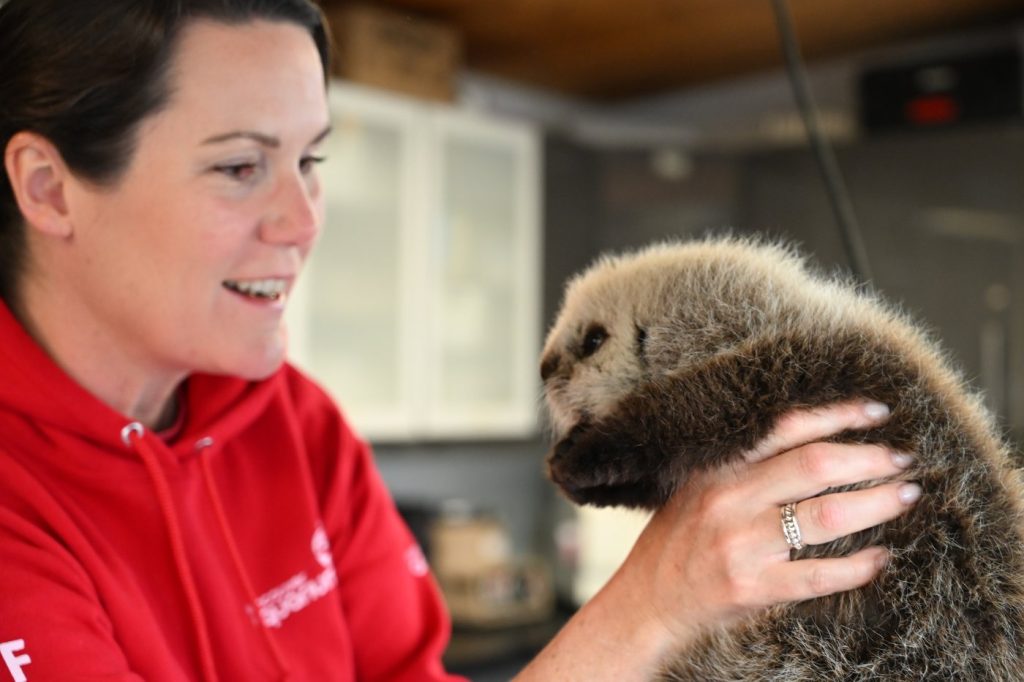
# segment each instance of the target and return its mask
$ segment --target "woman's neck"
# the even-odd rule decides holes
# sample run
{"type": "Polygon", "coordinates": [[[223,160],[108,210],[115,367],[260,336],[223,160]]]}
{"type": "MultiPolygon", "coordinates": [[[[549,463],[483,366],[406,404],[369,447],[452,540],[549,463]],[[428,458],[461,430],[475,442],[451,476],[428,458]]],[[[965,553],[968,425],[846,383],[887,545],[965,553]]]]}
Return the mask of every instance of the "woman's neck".
{"type": "Polygon", "coordinates": [[[174,372],[147,365],[104,334],[102,325],[82,314],[80,307],[61,303],[67,299],[47,295],[45,288],[26,281],[20,293],[9,307],[26,331],[69,376],[98,399],[113,409],[153,430],[162,430],[174,425],[178,411],[177,389],[188,375],[184,372],[174,372]]]}

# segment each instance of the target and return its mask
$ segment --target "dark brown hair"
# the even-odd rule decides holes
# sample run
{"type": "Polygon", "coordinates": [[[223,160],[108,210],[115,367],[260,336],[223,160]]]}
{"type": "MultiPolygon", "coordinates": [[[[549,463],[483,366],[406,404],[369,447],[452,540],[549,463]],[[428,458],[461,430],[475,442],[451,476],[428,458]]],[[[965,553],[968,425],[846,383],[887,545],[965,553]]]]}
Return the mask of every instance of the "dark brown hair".
{"type": "MultiPolygon", "coordinates": [[[[52,141],[73,173],[100,186],[114,184],[128,165],[135,148],[136,132],[142,120],[160,110],[169,98],[168,72],[181,31],[191,20],[207,19],[235,25],[258,19],[291,22],[308,29],[318,49],[326,78],[330,60],[329,32],[321,10],[310,0],[9,0],[0,4],[0,153],[18,131],[33,131],[52,141]]],[[[0,162],[0,297],[13,305],[16,286],[25,265],[25,230],[6,171],[0,162]]]]}

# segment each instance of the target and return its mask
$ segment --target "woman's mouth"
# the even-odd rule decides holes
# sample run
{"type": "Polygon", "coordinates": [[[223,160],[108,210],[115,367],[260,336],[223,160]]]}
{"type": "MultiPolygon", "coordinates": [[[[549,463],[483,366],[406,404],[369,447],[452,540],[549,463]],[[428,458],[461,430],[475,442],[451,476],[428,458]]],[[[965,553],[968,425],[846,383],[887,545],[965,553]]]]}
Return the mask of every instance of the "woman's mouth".
{"type": "Polygon", "coordinates": [[[240,280],[226,280],[222,283],[224,287],[233,292],[242,296],[259,301],[279,301],[286,295],[288,287],[288,280],[279,278],[268,278],[266,279],[240,280]]]}

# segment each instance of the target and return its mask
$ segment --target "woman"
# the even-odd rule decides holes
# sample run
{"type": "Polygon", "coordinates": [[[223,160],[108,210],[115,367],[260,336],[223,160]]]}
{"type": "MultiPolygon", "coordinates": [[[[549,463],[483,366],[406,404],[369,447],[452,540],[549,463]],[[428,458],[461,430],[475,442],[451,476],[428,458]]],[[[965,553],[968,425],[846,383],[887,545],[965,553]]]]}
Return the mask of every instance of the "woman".
{"type": "MultiPolygon", "coordinates": [[[[330,129],[324,90],[328,48],[322,15],[306,0],[9,0],[0,9],[0,144],[4,152],[0,214],[0,657],[14,680],[444,680],[440,660],[449,624],[421,554],[397,515],[367,451],[323,393],[284,362],[283,306],[322,222],[323,200],[315,169],[318,146],[330,129]]],[[[802,444],[885,419],[884,406],[865,404],[789,416],[743,467],[696,478],[651,522],[621,571],[520,676],[522,680],[644,680],[663,655],[699,633],[771,603],[850,589],[868,582],[886,557],[878,547],[844,559],[789,562],[778,506],[795,499],[805,542],[821,542],[892,518],[914,499],[916,489],[891,485],[806,500],[828,487],[891,475],[907,462],[878,447],[802,444]]]]}

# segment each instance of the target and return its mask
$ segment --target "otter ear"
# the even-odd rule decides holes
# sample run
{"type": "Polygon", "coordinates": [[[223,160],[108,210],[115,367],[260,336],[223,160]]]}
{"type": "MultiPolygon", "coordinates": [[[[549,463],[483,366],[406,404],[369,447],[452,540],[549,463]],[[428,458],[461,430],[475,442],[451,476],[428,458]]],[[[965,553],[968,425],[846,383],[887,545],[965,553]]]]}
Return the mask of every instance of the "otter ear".
{"type": "Polygon", "coordinates": [[[60,153],[54,145],[43,136],[27,131],[22,131],[15,134],[7,144],[4,155],[5,169],[19,208],[28,225],[47,235],[62,238],[69,237],[73,231],[67,199],[68,182],[71,178],[69,171],[60,153]]]}
{"type": "Polygon", "coordinates": [[[636,352],[639,358],[645,358],[646,350],[647,332],[645,328],[634,322],[635,332],[635,337],[636,352]]]}

